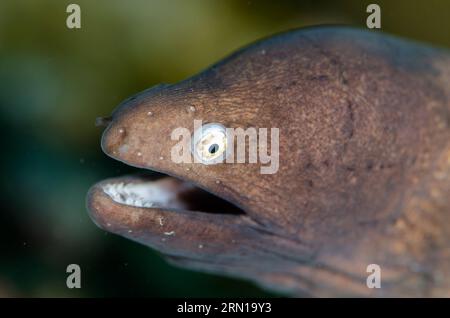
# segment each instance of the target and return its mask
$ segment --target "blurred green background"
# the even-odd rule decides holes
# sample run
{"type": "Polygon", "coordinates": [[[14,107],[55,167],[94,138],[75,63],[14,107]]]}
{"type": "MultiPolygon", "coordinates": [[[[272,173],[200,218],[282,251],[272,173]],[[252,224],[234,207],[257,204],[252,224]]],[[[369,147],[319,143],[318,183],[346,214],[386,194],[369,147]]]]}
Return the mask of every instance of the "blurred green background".
{"type": "MultiPolygon", "coordinates": [[[[75,1],[1,0],[0,6],[0,124],[2,135],[1,169],[0,256],[0,296],[52,297],[117,296],[275,296],[247,282],[184,270],[170,266],[155,252],[143,246],[100,230],[90,221],[85,208],[85,195],[89,187],[98,180],[128,172],[130,168],[106,157],[100,150],[99,142],[102,129],[94,126],[96,116],[108,115],[120,101],[132,94],[161,82],[174,83],[196,73],[245,44],[277,32],[297,27],[321,24],[350,24],[365,27],[366,6],[374,1],[317,1],[228,1],[198,0],[122,1],[117,0],[75,1]],[[66,266],[72,262],[82,267],[82,289],[71,290],[66,287],[66,266]],[[81,5],[82,29],[67,29],[66,24],[66,8],[71,2],[81,5]]],[[[382,7],[382,31],[450,48],[450,0],[398,1],[376,1],[382,7]]]]}

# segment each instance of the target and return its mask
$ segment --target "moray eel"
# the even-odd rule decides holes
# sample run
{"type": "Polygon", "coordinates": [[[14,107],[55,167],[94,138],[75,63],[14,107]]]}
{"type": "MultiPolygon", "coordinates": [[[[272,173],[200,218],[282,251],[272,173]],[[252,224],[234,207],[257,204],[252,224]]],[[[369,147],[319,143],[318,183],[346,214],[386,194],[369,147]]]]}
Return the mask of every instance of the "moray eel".
{"type": "Polygon", "coordinates": [[[87,201],[90,216],[99,227],[160,251],[171,263],[194,269],[249,279],[267,288],[299,296],[450,296],[450,55],[445,51],[380,33],[343,27],[321,27],[296,30],[264,39],[240,50],[195,76],[176,84],[155,86],[126,100],[114,111],[100,143],[105,154],[132,166],[159,172],[164,175],[158,179],[139,176],[125,176],[99,182],[89,190],[87,201]],[[194,119],[213,126],[213,136],[222,148],[227,145],[220,133],[220,128],[279,128],[279,163],[275,173],[261,173],[262,162],[173,162],[171,154],[180,139],[173,138],[173,131],[181,126],[194,135],[194,119]],[[379,265],[380,288],[368,288],[369,264],[379,265]]]}

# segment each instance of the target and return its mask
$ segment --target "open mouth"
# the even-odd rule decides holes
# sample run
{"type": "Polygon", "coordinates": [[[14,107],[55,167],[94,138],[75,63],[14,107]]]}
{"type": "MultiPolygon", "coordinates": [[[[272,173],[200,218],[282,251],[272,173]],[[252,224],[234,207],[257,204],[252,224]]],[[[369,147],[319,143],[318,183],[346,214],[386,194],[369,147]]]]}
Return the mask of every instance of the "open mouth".
{"type": "Polygon", "coordinates": [[[98,187],[114,202],[127,206],[150,209],[161,209],[175,211],[190,211],[225,214],[235,214],[233,215],[245,214],[244,211],[235,205],[207,191],[202,189],[187,181],[181,180],[174,177],[158,173],[143,175],[144,174],[135,175],[130,175],[106,180],[98,184],[98,187]]]}

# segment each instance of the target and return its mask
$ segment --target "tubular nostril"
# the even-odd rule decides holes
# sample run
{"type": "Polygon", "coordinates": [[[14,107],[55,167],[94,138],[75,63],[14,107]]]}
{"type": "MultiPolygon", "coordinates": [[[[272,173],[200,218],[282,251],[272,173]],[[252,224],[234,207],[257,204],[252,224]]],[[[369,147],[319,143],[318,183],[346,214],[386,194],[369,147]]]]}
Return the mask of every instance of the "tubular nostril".
{"type": "Polygon", "coordinates": [[[109,125],[112,121],[112,117],[110,116],[106,117],[97,117],[95,121],[95,125],[98,127],[105,127],[109,125]]]}

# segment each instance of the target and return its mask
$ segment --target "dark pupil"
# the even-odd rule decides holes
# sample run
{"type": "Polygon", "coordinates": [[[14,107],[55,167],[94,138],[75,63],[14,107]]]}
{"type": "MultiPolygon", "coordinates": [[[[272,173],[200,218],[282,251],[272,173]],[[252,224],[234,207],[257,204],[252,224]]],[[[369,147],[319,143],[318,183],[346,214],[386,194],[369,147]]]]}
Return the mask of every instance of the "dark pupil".
{"type": "Polygon", "coordinates": [[[209,152],[212,154],[216,153],[218,151],[219,147],[217,144],[214,144],[209,147],[209,152]]]}

